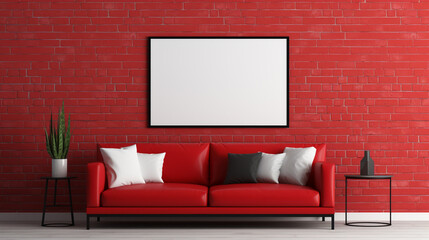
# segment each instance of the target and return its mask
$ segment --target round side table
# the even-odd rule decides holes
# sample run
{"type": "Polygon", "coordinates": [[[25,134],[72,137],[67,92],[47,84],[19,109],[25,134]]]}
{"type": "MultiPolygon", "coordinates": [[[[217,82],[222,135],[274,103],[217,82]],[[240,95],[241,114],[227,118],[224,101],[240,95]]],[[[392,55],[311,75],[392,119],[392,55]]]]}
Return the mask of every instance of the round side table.
{"type": "Polygon", "coordinates": [[[392,201],[391,203],[392,195],[392,183],[391,185],[393,175],[345,175],[345,225],[359,227],[380,227],[391,226],[392,224],[392,201]],[[389,180],[389,222],[348,222],[347,217],[347,198],[348,180],[389,180]]]}
{"type": "Polygon", "coordinates": [[[46,181],[45,186],[44,203],[43,208],[43,212],[41,226],[50,227],[59,227],[74,226],[74,219],[72,202],[71,183],[70,185],[71,179],[75,179],[77,177],[52,178],[54,177],[43,177],[40,179],[45,179],[46,181]],[[71,223],[45,223],[45,217],[46,209],[52,207],[69,207],[71,216],[71,223]],[[69,205],[63,205],[57,204],[56,200],[57,190],[57,185],[58,181],[60,181],[63,180],[67,181],[68,185],[69,199],[69,205]],[[47,205],[47,197],[49,181],[51,180],[55,181],[53,205],[47,205]]]}

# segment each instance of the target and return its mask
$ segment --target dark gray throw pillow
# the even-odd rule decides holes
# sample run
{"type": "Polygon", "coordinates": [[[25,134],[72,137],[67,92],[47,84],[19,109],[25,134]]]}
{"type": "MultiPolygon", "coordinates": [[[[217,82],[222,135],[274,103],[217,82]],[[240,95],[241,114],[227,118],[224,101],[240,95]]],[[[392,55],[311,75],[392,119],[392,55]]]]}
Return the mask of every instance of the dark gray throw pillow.
{"type": "Polygon", "coordinates": [[[228,165],[227,174],[223,184],[246,183],[257,183],[257,179],[256,176],[259,164],[262,157],[262,153],[244,154],[236,154],[228,153],[228,165]]]}

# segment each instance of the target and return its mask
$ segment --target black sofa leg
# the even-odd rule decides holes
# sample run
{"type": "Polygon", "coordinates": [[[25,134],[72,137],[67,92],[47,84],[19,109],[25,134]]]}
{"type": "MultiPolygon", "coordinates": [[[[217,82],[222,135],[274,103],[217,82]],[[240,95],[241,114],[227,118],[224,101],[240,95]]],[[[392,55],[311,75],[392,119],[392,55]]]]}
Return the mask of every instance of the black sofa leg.
{"type": "Polygon", "coordinates": [[[334,215],[331,215],[331,230],[334,230],[335,228],[335,220],[334,215]]]}
{"type": "Polygon", "coordinates": [[[89,230],[90,228],[90,218],[87,214],[86,223],[86,229],[89,230]]]}
{"type": "Polygon", "coordinates": [[[325,221],[325,217],[322,217],[322,221],[325,221]]]}
{"type": "Polygon", "coordinates": [[[97,217],[97,222],[100,222],[100,217],[97,217]]]}

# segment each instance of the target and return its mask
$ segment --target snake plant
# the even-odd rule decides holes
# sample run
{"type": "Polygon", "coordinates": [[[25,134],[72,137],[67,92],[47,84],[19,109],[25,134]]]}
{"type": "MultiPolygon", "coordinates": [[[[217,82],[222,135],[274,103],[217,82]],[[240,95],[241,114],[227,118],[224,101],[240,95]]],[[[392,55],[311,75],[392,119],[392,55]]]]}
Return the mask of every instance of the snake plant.
{"type": "Polygon", "coordinates": [[[57,127],[54,126],[52,113],[51,112],[50,125],[50,130],[49,135],[45,127],[46,148],[49,154],[53,159],[63,159],[67,158],[69,147],[71,134],[70,133],[70,113],[68,117],[67,130],[65,126],[64,101],[61,110],[59,111],[58,122],[57,127]]]}

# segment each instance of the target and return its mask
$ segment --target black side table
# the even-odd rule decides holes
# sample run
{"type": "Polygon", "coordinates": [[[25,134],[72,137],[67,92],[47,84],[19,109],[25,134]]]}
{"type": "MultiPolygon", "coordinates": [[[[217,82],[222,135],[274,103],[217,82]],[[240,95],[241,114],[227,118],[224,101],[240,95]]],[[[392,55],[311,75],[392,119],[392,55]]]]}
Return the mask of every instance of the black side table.
{"type": "Polygon", "coordinates": [[[44,202],[42,219],[41,226],[57,227],[74,226],[74,219],[72,203],[71,185],[70,182],[71,179],[75,179],[77,177],[52,178],[54,177],[44,177],[40,178],[46,180],[45,189],[44,202]],[[45,216],[46,208],[50,208],[48,207],[69,207],[70,209],[71,219],[71,223],[45,223],[45,216]],[[69,205],[59,205],[56,203],[57,187],[57,182],[60,180],[67,180],[68,184],[69,198],[69,205]],[[54,180],[55,184],[54,191],[54,195],[53,204],[51,205],[47,205],[47,200],[48,186],[49,180],[54,180]]]}
{"type": "Polygon", "coordinates": [[[370,176],[364,175],[345,175],[345,225],[351,226],[364,227],[378,227],[391,226],[392,224],[392,201],[391,203],[392,195],[392,183],[391,185],[393,175],[374,175],[370,176]],[[347,219],[347,197],[348,181],[349,179],[368,180],[385,180],[385,179],[389,180],[389,222],[348,222],[347,219]]]}

